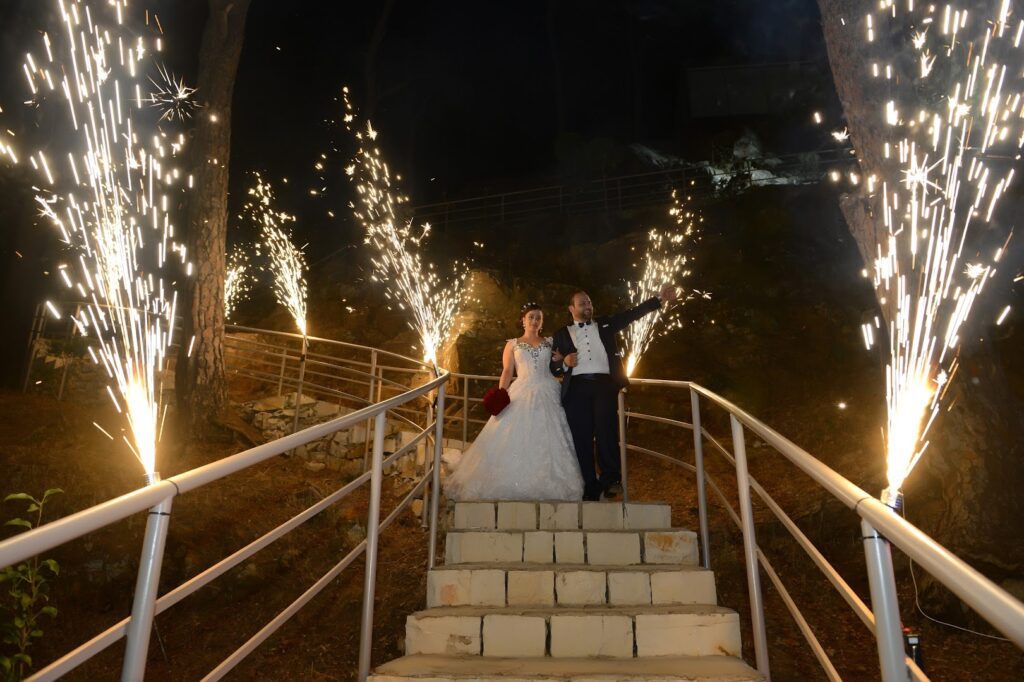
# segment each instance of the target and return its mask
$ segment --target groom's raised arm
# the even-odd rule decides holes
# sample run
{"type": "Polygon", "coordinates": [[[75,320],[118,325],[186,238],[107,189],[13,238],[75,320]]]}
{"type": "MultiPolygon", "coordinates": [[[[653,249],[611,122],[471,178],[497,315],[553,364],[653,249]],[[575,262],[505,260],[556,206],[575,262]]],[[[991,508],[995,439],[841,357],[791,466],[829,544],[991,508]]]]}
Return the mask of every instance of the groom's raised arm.
{"type": "Polygon", "coordinates": [[[652,297],[633,308],[611,316],[607,320],[607,324],[615,332],[621,331],[640,318],[659,309],[661,305],[661,299],[658,297],[652,297]]]}

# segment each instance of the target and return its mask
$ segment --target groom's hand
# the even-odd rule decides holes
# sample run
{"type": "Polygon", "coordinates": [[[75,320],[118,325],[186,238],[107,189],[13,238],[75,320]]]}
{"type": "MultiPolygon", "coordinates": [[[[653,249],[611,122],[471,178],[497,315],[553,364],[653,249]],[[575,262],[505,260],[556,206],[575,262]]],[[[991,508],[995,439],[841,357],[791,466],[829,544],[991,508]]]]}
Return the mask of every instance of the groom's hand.
{"type": "Polygon", "coordinates": [[[672,303],[678,299],[676,288],[671,284],[664,284],[660,291],[659,298],[664,303],[672,303]]]}
{"type": "Polygon", "coordinates": [[[568,354],[564,357],[563,362],[567,367],[573,368],[577,366],[578,362],[578,354],[576,352],[568,354]]]}

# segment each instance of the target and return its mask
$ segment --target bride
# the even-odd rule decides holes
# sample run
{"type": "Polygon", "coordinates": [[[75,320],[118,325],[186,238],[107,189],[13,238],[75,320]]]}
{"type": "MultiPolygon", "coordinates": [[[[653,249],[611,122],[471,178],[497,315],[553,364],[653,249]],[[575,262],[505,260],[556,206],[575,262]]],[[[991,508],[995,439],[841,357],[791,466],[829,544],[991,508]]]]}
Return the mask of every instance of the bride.
{"type": "MultiPolygon", "coordinates": [[[[583,482],[570,431],[560,399],[559,384],[550,373],[549,364],[552,359],[552,338],[540,336],[544,315],[537,303],[528,303],[521,308],[522,337],[508,340],[503,350],[503,369],[498,386],[509,391],[510,402],[500,414],[491,417],[447,480],[444,491],[451,500],[580,500],[583,492],[583,482]],[[513,382],[513,371],[518,378],[513,382]]],[[[561,359],[556,351],[554,361],[561,359]]]]}

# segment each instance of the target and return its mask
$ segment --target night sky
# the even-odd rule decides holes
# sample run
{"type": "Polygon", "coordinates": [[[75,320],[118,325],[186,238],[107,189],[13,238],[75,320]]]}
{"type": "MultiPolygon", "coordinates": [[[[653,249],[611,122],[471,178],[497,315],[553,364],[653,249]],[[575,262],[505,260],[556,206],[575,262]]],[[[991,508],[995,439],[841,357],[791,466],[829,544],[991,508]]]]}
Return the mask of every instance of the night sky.
{"type": "MultiPolygon", "coordinates": [[[[753,129],[773,152],[820,149],[828,132],[809,125],[809,107],[835,107],[815,0],[779,0],[762,4],[746,0],[509,3],[396,1],[363,3],[252,1],[235,91],[231,169],[232,210],[238,213],[253,169],[276,181],[282,208],[299,216],[296,238],[333,251],[355,235],[347,207],[352,188],[339,172],[354,150],[336,121],[342,111],[338,96],[343,85],[351,86],[353,101],[372,115],[382,148],[414,204],[647,170],[627,149],[637,142],[667,154],[695,161],[712,157],[717,146],[727,150],[744,129],[753,129]],[[689,69],[799,63],[826,74],[818,83],[803,83],[789,104],[765,115],[693,116],[687,74],[689,69]],[[328,193],[317,199],[307,191],[319,184],[312,167],[322,152],[332,153],[328,193]]],[[[36,221],[28,169],[0,166],[0,223],[6,226],[0,252],[5,267],[3,301],[16,323],[2,350],[20,354],[31,311],[50,292],[57,252],[51,226],[36,221]]],[[[45,107],[29,108],[21,65],[26,51],[38,49],[38,29],[55,26],[52,3],[35,0],[4,0],[0,7],[0,125],[17,133],[23,149],[43,148],[61,131],[49,125],[45,107]]],[[[169,69],[194,84],[206,6],[201,0],[158,0],[144,4],[160,16],[167,42],[163,60],[169,69]]]]}

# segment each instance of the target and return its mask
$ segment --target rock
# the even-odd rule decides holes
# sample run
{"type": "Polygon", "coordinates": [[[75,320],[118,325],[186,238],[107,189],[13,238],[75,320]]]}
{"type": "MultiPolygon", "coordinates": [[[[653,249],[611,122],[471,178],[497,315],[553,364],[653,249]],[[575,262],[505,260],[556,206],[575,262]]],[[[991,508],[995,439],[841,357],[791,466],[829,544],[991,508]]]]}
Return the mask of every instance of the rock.
{"type": "Polygon", "coordinates": [[[366,530],[358,523],[353,523],[344,533],[344,537],[347,545],[354,546],[363,541],[366,536],[366,530]]]}
{"type": "Polygon", "coordinates": [[[417,499],[413,500],[410,506],[413,515],[417,517],[421,517],[423,512],[423,499],[417,499]]]}
{"type": "Polygon", "coordinates": [[[326,464],[324,462],[310,461],[304,465],[307,470],[314,472],[318,472],[323,470],[326,468],[326,464]]]}
{"type": "Polygon", "coordinates": [[[335,418],[339,413],[339,406],[336,404],[318,400],[313,405],[311,409],[312,414],[319,420],[326,420],[326,418],[335,418]]]}

